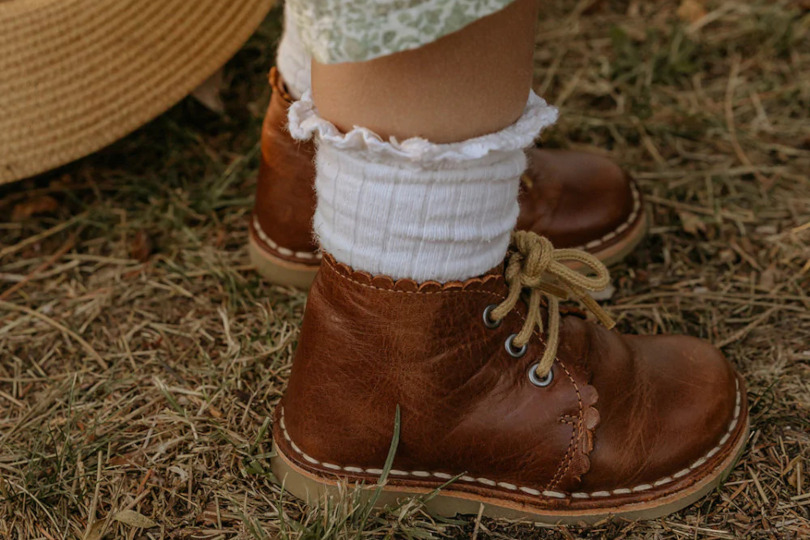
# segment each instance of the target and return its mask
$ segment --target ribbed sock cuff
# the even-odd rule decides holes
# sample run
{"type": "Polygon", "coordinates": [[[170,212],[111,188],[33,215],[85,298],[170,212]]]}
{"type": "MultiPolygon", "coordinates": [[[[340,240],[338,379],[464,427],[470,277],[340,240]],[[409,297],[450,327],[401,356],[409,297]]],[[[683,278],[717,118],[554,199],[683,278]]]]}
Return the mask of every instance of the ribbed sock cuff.
{"type": "Polygon", "coordinates": [[[317,205],[313,224],[322,247],[337,259],[357,269],[398,278],[409,278],[419,281],[434,280],[442,282],[465,279],[487,272],[503,259],[519,210],[517,201],[519,178],[526,166],[524,149],[531,144],[541,129],[554,123],[558,112],[532,93],[522,116],[517,122],[498,132],[456,143],[437,144],[418,138],[385,141],[368,129],[356,128],[345,134],[319,116],[308,93],[289,110],[290,130],[295,138],[306,139],[315,136],[318,147],[316,162],[317,205]]]}

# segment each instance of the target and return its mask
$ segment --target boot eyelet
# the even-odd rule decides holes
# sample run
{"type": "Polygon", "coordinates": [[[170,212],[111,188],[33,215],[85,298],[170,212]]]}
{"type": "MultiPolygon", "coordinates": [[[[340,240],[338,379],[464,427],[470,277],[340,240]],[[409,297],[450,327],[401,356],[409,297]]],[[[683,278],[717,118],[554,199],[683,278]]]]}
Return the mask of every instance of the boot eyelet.
{"type": "Polygon", "coordinates": [[[498,306],[495,304],[491,304],[484,309],[483,316],[484,325],[488,328],[493,329],[497,328],[502,324],[502,320],[495,321],[491,318],[490,313],[498,306]]]}
{"type": "Polygon", "coordinates": [[[534,385],[538,387],[546,387],[550,385],[554,378],[553,373],[553,369],[549,370],[548,374],[545,377],[541,378],[538,377],[536,371],[540,363],[535,363],[530,367],[528,371],[528,375],[530,382],[534,385]]]}
{"type": "Polygon", "coordinates": [[[528,348],[528,343],[519,348],[514,348],[513,341],[517,334],[512,334],[505,340],[505,348],[508,354],[515,358],[519,358],[523,356],[526,352],[528,348]]]}

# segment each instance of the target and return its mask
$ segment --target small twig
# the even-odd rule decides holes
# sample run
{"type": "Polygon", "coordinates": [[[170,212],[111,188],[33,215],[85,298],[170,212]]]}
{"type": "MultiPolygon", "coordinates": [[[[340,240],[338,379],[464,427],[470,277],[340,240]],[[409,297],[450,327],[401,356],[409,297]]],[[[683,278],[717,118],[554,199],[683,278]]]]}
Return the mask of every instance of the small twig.
{"type": "Polygon", "coordinates": [[[48,531],[43,528],[41,524],[37,524],[37,528],[43,536],[49,540],[55,540],[57,539],[50,534],[49,535],[48,531]]]}
{"type": "Polygon", "coordinates": [[[108,365],[89,343],[76,333],[49,317],[41,313],[24,306],[20,306],[16,304],[0,300],[0,308],[26,313],[31,316],[37,318],[51,326],[61,331],[76,340],[86,351],[89,355],[93,357],[100,366],[105,370],[109,369],[108,365]]]}
{"type": "Polygon", "coordinates": [[[16,244],[0,250],[0,259],[6,256],[21,250],[31,244],[35,243],[61,231],[67,228],[88,215],[88,212],[83,212],[66,221],[36,235],[27,238],[16,244]]]}
{"type": "MultiPolygon", "coordinates": [[[[727,125],[731,139],[731,143],[735,153],[742,164],[753,168],[754,166],[741,146],[737,137],[734,117],[733,104],[733,97],[740,66],[740,60],[739,56],[734,56],[732,60],[732,64],[725,96],[725,113],[727,125]]],[[[762,185],[767,189],[772,185],[773,180],[762,175],[756,168],[753,173],[762,185]]]]}
{"type": "Polygon", "coordinates": [[[766,505],[770,503],[769,499],[759,481],[757,476],[751,468],[748,468],[749,473],[760,496],[762,501],[763,505],[766,505]]]}
{"type": "Polygon", "coordinates": [[[723,4],[717,9],[707,14],[690,24],[686,29],[686,33],[691,35],[711,23],[720,19],[725,15],[736,7],[731,2],[726,4],[723,4]]]}
{"type": "Polygon", "coordinates": [[[775,306],[765,311],[765,312],[743,328],[724,339],[715,345],[717,348],[721,348],[742,338],[748,334],[752,330],[770,317],[773,313],[781,308],[781,306],[775,306]]]}
{"type": "Polygon", "coordinates": [[[565,102],[573,93],[579,83],[585,68],[579,68],[574,74],[563,88],[557,97],[555,105],[560,109],[562,109],[565,102]]]}
{"type": "Polygon", "coordinates": [[[484,504],[482,502],[479,506],[479,510],[476,517],[474,529],[470,540],[476,540],[480,529],[482,516],[484,508],[484,504]]]}
{"type": "Polygon", "coordinates": [[[72,234],[62,247],[47,260],[27,275],[20,281],[5,291],[0,296],[0,300],[5,300],[22,288],[36,276],[52,265],[71,249],[74,247],[76,239],[76,234],[72,234]]]}
{"type": "Polygon", "coordinates": [[[737,214],[727,210],[722,209],[716,210],[664,198],[653,195],[644,195],[649,202],[676,209],[686,210],[691,212],[714,217],[720,216],[722,218],[745,223],[755,223],[756,219],[752,216],[748,216],[737,214]]]}
{"type": "Polygon", "coordinates": [[[97,468],[96,483],[94,493],[88,513],[88,517],[87,526],[84,537],[86,539],[88,538],[97,517],[95,516],[100,492],[101,480],[102,457],[102,453],[100,450],[97,454],[97,468]]]}
{"type": "Polygon", "coordinates": [[[634,125],[641,138],[642,143],[647,152],[660,167],[666,167],[667,163],[666,162],[642,123],[637,117],[634,116],[630,118],[633,125],[634,125]]]}
{"type": "Polygon", "coordinates": [[[793,228],[790,232],[793,234],[797,234],[802,231],[810,229],[810,221],[808,221],[808,222],[801,225],[793,228]]]}

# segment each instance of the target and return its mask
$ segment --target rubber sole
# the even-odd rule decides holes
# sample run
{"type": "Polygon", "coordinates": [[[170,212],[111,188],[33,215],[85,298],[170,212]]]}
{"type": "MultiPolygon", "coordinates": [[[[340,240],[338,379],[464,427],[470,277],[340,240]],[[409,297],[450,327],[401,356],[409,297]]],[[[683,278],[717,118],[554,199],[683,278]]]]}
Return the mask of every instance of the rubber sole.
{"type": "MultiPolygon", "coordinates": [[[[659,518],[681,510],[700,499],[718,487],[725,479],[736,464],[745,447],[748,437],[749,425],[747,419],[745,428],[728,457],[700,480],[681,490],[660,498],[649,501],[615,505],[597,509],[567,510],[550,509],[517,503],[510,500],[481,496],[465,491],[454,490],[452,483],[443,489],[432,489],[389,484],[384,486],[380,496],[374,506],[378,508],[394,504],[405,498],[424,496],[426,510],[431,514],[448,517],[459,515],[476,515],[480,511],[486,517],[513,519],[549,524],[589,525],[608,519],[646,520],[659,518]]],[[[360,490],[359,496],[362,501],[367,501],[377,489],[376,484],[354,484],[341,480],[338,476],[322,477],[300,468],[288,457],[274,441],[275,455],[271,460],[271,469],[286,491],[310,505],[319,504],[324,498],[345,496],[345,486],[360,490]]]]}
{"type": "Polygon", "coordinates": [[[275,257],[264,248],[251,234],[249,240],[249,252],[251,261],[260,275],[267,281],[274,284],[297,287],[306,290],[310,288],[320,265],[320,261],[316,264],[295,263],[275,257]]]}
{"type": "Polygon", "coordinates": [[[642,210],[640,216],[632,226],[626,235],[620,240],[610,245],[603,249],[590,252],[607,266],[611,266],[621,261],[631,253],[646,236],[648,228],[648,221],[647,214],[642,210]]]}

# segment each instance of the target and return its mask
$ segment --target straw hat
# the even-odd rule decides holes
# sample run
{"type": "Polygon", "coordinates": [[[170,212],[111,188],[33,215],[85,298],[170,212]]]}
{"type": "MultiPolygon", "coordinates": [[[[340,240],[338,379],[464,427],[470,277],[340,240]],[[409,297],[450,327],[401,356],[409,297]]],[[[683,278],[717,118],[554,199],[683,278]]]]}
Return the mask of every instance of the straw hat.
{"type": "Polygon", "coordinates": [[[37,174],[91,153],[129,133],[171,107],[222,66],[250,36],[272,6],[272,0],[0,0],[0,184],[37,174]]]}

